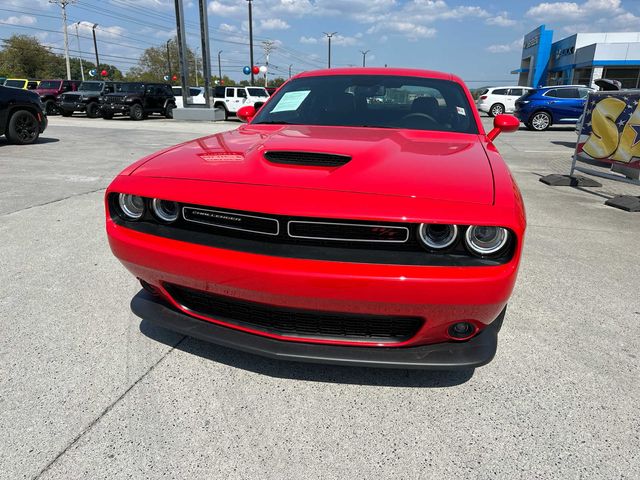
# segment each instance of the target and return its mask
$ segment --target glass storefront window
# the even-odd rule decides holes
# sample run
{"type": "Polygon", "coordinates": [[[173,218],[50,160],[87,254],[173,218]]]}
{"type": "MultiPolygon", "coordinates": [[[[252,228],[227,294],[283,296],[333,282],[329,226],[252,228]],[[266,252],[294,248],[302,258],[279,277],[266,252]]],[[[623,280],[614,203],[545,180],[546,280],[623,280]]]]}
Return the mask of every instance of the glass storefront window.
{"type": "Polygon", "coordinates": [[[609,79],[614,79],[620,81],[622,84],[623,88],[638,88],[639,86],[640,68],[617,68],[605,68],[603,73],[603,77],[609,79]]]}

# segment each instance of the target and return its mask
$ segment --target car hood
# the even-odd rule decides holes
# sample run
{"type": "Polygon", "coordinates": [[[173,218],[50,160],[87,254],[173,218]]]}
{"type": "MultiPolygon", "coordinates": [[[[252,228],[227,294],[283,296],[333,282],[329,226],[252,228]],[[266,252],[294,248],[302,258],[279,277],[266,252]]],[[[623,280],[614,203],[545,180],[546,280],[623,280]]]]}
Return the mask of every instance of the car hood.
{"type": "Polygon", "coordinates": [[[41,96],[48,95],[56,95],[60,92],[59,89],[35,89],[34,92],[41,96]]]}
{"type": "Polygon", "coordinates": [[[199,139],[168,149],[145,162],[132,173],[136,176],[159,177],[237,183],[389,195],[483,204],[493,204],[493,178],[488,159],[478,135],[440,132],[370,128],[303,126],[245,125],[236,130],[199,139]],[[351,160],[339,167],[325,167],[272,163],[263,156],[268,151],[318,152],[350,156],[351,160]]]}

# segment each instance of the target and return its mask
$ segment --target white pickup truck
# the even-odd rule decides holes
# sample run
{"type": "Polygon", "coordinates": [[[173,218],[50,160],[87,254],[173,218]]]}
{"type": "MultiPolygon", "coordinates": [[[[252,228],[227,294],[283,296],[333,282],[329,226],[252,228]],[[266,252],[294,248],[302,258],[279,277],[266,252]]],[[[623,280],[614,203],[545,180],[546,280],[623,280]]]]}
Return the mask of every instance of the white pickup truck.
{"type": "Polygon", "coordinates": [[[264,87],[256,87],[220,86],[216,86],[214,92],[214,107],[221,108],[225,111],[225,119],[232,115],[235,115],[238,110],[245,105],[253,105],[258,102],[264,102],[269,98],[269,94],[264,87]]]}

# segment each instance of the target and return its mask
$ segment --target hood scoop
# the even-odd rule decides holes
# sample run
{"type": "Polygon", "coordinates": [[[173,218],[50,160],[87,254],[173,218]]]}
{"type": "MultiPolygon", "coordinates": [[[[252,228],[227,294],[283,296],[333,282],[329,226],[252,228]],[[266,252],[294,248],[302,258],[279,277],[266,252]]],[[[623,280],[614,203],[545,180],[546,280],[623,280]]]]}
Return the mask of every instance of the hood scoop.
{"type": "Polygon", "coordinates": [[[351,160],[351,156],[345,155],[312,152],[296,151],[268,151],[264,153],[265,159],[272,163],[290,165],[310,166],[331,167],[336,167],[344,165],[351,160]]]}

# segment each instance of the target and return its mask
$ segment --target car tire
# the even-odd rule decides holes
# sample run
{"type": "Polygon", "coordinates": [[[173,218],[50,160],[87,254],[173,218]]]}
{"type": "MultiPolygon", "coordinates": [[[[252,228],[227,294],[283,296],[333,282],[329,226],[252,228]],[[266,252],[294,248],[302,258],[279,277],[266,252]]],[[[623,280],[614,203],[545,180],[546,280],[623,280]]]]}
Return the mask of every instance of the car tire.
{"type": "Polygon", "coordinates": [[[491,106],[488,113],[490,117],[494,117],[497,115],[502,114],[505,112],[505,108],[503,104],[497,103],[491,106]]]}
{"type": "Polygon", "coordinates": [[[229,117],[229,113],[226,107],[226,105],[222,103],[219,103],[213,106],[216,108],[220,108],[223,110],[224,114],[224,120],[228,120],[229,117]]]}
{"type": "Polygon", "coordinates": [[[55,101],[51,99],[44,101],[44,110],[45,112],[48,116],[57,114],[58,110],[56,106],[55,101]]]}
{"type": "Polygon", "coordinates": [[[173,113],[174,105],[170,104],[166,104],[168,105],[165,107],[164,117],[168,119],[173,119],[173,113]]]}
{"type": "Polygon", "coordinates": [[[109,112],[102,112],[102,118],[105,120],[112,120],[114,115],[113,113],[109,112]]]}
{"type": "Polygon", "coordinates": [[[538,111],[532,115],[527,123],[527,127],[532,130],[537,131],[542,131],[546,130],[551,126],[552,122],[551,116],[549,113],[542,111],[538,111]]]}
{"type": "Polygon", "coordinates": [[[143,120],[145,117],[144,111],[141,105],[139,104],[135,104],[131,106],[129,114],[130,118],[136,121],[143,120]]]}
{"type": "Polygon", "coordinates": [[[95,102],[90,102],[86,107],[86,114],[88,118],[98,118],[100,114],[99,105],[95,102]]]}
{"type": "Polygon", "coordinates": [[[40,133],[40,128],[36,116],[26,110],[19,110],[12,114],[7,127],[6,136],[11,143],[22,145],[31,144],[37,141],[40,133]]]}
{"type": "Polygon", "coordinates": [[[71,117],[73,115],[73,111],[70,111],[62,109],[61,108],[60,113],[63,117],[71,117]]]}

